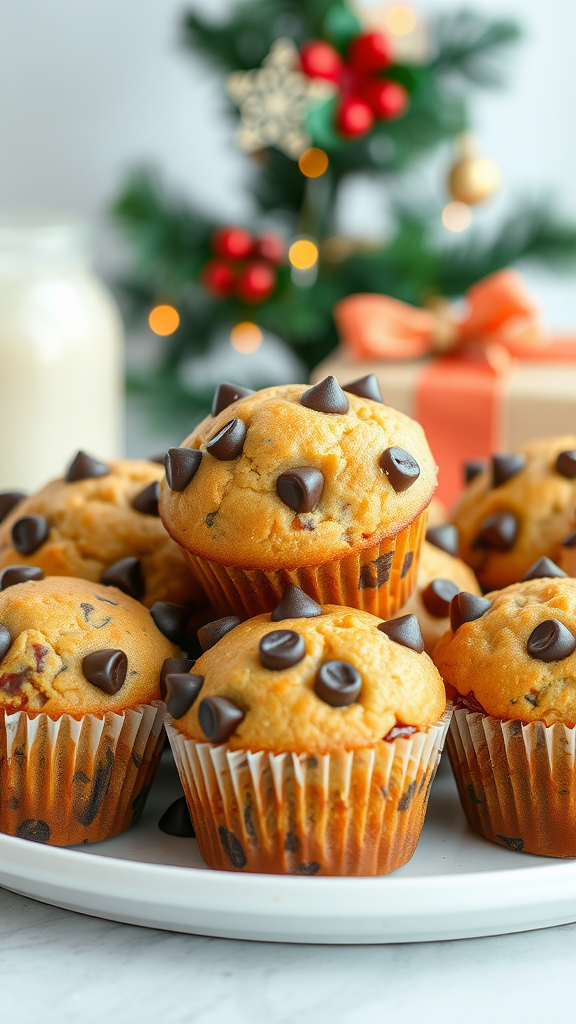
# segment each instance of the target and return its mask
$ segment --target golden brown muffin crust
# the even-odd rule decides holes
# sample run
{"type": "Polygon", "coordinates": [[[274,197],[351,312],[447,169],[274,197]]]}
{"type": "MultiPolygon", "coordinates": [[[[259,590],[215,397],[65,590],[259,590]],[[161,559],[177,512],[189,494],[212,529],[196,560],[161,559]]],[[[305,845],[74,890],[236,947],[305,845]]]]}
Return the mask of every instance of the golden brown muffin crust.
{"type": "Polygon", "coordinates": [[[351,750],[376,744],[398,723],[423,728],[439,720],[445,709],[445,693],[442,681],[430,658],[398,644],[377,629],[381,620],[369,613],[326,604],[321,615],[311,618],[294,618],[272,623],[270,614],[262,614],[237,626],[197,661],[192,672],[204,676],[204,682],[198,698],[190,710],[177,723],[178,728],[198,741],[206,740],[198,721],[198,709],[203,698],[210,696],[226,696],[245,712],[245,717],[227,742],[229,748],[320,754],[342,749],[351,750]],[[314,693],[314,681],[320,665],[330,660],[345,661],[354,666],[362,675],[362,688],[357,702],[346,707],[331,707],[314,693]],[[262,637],[276,629],[295,630],[305,639],[306,656],[290,669],[272,670],[264,668],[259,658],[259,643],[262,637]]]}
{"type": "Polygon", "coordinates": [[[305,384],[268,388],[237,401],[214,417],[207,417],[181,445],[204,452],[199,469],[184,492],[171,491],[164,480],[161,491],[160,511],[169,534],[184,548],[213,561],[248,568],[274,569],[321,564],[373,545],[384,537],[396,535],[428,505],[436,485],[436,468],[422,428],[411,419],[379,403],[346,393],[350,406],[348,414],[325,414],[300,405],[305,384]],[[279,499],[275,483],[281,474],[298,467],[313,467],[323,472],[324,488],[315,511],[297,514],[279,499]],[[397,493],[378,464],[384,450],[394,445],[408,451],[420,465],[420,476],[407,490],[397,493]],[[241,456],[231,461],[221,461],[206,452],[206,444],[233,418],[240,418],[248,429],[241,456]]]}
{"type": "Polygon", "coordinates": [[[18,504],[0,525],[0,569],[12,564],[26,564],[40,567],[47,576],[74,576],[98,582],[106,568],[128,556],[140,559],[146,586],[143,602],[149,607],[157,600],[184,603],[191,601],[206,604],[206,598],[193,577],[181,552],[167,534],[159,517],[138,512],[131,504],[144,488],[163,477],[163,466],[144,460],[116,460],[109,463],[110,473],[69,483],[62,479],[55,480],[18,504]],[[17,520],[27,515],[40,515],[47,519],[50,528],[47,540],[28,556],[17,551],[12,544],[12,528],[17,520]]]}
{"type": "Polygon", "coordinates": [[[472,570],[460,559],[452,556],[426,540],[423,545],[419,567],[417,585],[411,597],[397,615],[415,614],[419,622],[427,653],[432,655],[436,644],[449,626],[449,616],[439,617],[431,614],[426,605],[422,596],[431,581],[438,579],[448,580],[457,585],[459,590],[480,595],[481,590],[472,570]]]}
{"type": "Polygon", "coordinates": [[[455,507],[452,518],[460,533],[460,555],[475,571],[483,588],[503,587],[521,580],[532,564],[543,555],[557,561],[561,541],[570,533],[576,504],[576,478],[570,479],[557,472],[555,468],[556,459],[560,452],[576,449],[576,436],[567,436],[534,441],[518,450],[527,457],[527,464],[519,473],[500,486],[493,488],[491,468],[486,469],[472,480],[455,507]],[[499,513],[511,513],[518,522],[518,536],[509,550],[499,551],[475,546],[482,523],[490,516],[499,513]]]}
{"type": "Polygon", "coordinates": [[[454,633],[450,630],[441,638],[434,651],[434,660],[447,685],[454,687],[463,697],[472,693],[488,714],[505,719],[521,720],[525,722],[542,721],[547,725],[557,722],[576,725],[576,652],[560,660],[547,663],[528,654],[527,647],[528,638],[537,625],[545,620],[556,619],[576,635],[576,580],[564,578],[530,580],[487,595],[493,606],[481,618],[465,623],[454,633]]]}
{"type": "Polygon", "coordinates": [[[86,714],[102,715],[109,711],[118,712],[160,698],[159,676],[165,658],[177,656],[177,650],[158,630],[146,608],[117,589],[74,578],[54,577],[15,585],[0,592],[0,624],[8,629],[12,642],[0,665],[0,711],[11,713],[21,710],[33,715],[42,712],[54,718],[66,713],[78,718],[86,714]],[[107,694],[86,679],[82,667],[83,658],[92,652],[110,649],[123,651],[128,657],[128,666],[125,682],[115,695],[107,694]]]}

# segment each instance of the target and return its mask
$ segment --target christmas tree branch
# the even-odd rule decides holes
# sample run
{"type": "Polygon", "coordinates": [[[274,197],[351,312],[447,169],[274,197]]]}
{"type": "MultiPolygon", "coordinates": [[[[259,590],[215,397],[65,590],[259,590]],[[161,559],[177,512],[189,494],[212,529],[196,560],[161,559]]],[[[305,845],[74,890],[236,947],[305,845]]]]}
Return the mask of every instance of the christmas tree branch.
{"type": "Polygon", "coordinates": [[[441,73],[456,73],[478,86],[488,87],[501,85],[503,81],[502,72],[497,63],[501,58],[503,49],[518,40],[522,34],[520,28],[515,22],[508,20],[489,20],[471,11],[464,10],[459,12],[441,15],[432,24],[432,38],[436,52],[431,64],[431,69],[441,73]]]}

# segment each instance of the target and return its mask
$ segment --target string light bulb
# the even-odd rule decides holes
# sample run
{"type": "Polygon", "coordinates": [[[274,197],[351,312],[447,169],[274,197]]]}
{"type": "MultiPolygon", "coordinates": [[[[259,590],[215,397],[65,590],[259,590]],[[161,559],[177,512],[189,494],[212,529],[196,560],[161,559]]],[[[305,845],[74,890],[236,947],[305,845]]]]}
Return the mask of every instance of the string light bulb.
{"type": "Polygon", "coordinates": [[[305,177],[312,178],[317,178],[324,174],[328,167],[329,163],[328,155],[321,149],[316,147],[312,147],[305,150],[299,158],[298,165],[301,172],[305,177]]]}
{"type": "Polygon", "coordinates": [[[309,270],[317,263],[319,252],[317,245],[312,240],[301,238],[293,242],[289,249],[288,255],[290,263],[296,270],[309,270]]]}
{"type": "Polygon", "coordinates": [[[442,223],[448,230],[458,233],[464,231],[470,226],[472,219],[472,213],[470,208],[467,204],[458,201],[454,201],[447,204],[442,211],[442,223]]]}
{"type": "Polygon", "coordinates": [[[180,323],[180,317],[177,311],[172,305],[159,305],[152,309],[149,315],[149,326],[154,333],[161,336],[168,336],[174,333],[177,329],[180,323]]]}
{"type": "Polygon", "coordinates": [[[385,16],[385,25],[387,30],[392,34],[398,36],[404,36],[409,34],[415,29],[417,22],[416,16],[412,8],[406,5],[396,5],[389,8],[385,16]]]}
{"type": "Polygon", "coordinates": [[[231,330],[230,335],[230,343],[233,349],[242,354],[251,354],[259,348],[263,340],[263,336],[262,331],[258,325],[248,321],[237,323],[231,330]]]}

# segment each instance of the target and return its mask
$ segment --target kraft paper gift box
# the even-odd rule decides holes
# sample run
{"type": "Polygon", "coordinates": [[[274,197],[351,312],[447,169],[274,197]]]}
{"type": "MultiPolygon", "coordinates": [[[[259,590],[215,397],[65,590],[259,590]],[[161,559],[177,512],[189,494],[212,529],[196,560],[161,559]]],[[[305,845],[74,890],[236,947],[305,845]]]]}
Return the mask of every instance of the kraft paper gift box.
{"type": "Polygon", "coordinates": [[[417,419],[423,425],[439,467],[438,499],[449,506],[463,487],[463,463],[468,460],[489,458],[494,451],[514,449],[533,438],[576,433],[576,338],[550,337],[543,328],[519,274],[507,269],[482,280],[467,292],[467,314],[458,322],[446,303],[436,309],[419,309],[382,294],[358,294],[340,301],[333,310],[342,345],[316,368],[312,375],[313,383],[332,373],[341,385],[372,372],[377,376],[385,403],[417,419]]]}

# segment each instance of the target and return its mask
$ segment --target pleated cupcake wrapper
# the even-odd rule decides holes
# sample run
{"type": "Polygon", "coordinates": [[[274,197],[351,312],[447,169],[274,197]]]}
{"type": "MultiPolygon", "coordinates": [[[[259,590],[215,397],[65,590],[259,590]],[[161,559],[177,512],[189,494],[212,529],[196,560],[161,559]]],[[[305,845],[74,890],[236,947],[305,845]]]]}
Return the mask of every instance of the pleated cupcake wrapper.
{"type": "Polygon", "coordinates": [[[295,584],[321,604],[336,604],[362,609],[384,618],[392,617],[409,598],[415,586],[421,549],[426,530],[427,508],[406,528],[394,537],[385,539],[377,545],[321,565],[279,570],[247,569],[214,563],[183,549],[193,571],[219,615],[235,614],[244,619],[273,609],[278,603],[287,585],[295,584]]]}
{"type": "Polygon", "coordinates": [[[163,744],[163,723],[167,708],[161,701],[155,701],[120,714],[108,712],[101,718],[88,714],[77,720],[66,714],[54,720],[44,714],[29,718],[24,711],[0,715],[0,832],[52,845],[63,846],[98,841],[114,836],[127,829],[141,814],[163,744]]]}
{"type": "Polygon", "coordinates": [[[449,709],[438,723],[408,738],[353,751],[316,756],[301,754],[238,751],[187,738],[168,717],[167,731],[196,832],[199,849],[206,863],[214,869],[284,874],[370,876],[390,873],[410,859],[419,839],[429,795],[451,715],[449,709]]]}
{"type": "Polygon", "coordinates": [[[576,857],[576,729],[558,723],[547,727],[541,721],[524,725],[518,721],[506,721],[460,708],[454,714],[447,741],[449,754],[463,807],[472,828],[487,839],[514,850],[554,857],[576,857]]]}

